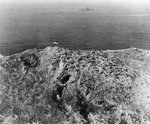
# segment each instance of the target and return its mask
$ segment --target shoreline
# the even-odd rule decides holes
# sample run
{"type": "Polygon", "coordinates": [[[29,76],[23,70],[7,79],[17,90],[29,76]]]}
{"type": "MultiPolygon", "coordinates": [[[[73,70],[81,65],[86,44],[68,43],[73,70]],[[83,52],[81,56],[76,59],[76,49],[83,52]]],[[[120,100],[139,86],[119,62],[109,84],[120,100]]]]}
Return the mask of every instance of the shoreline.
{"type": "Polygon", "coordinates": [[[135,49],[145,51],[150,51],[149,49],[145,49],[134,47],[123,48],[122,50],[122,48],[118,49],[109,49],[111,50],[107,49],[109,50],[104,50],[90,49],[84,50],[86,49],[73,49],[65,48],[60,46],[46,46],[48,47],[40,48],[35,48],[37,47],[33,48],[27,49],[21,52],[19,52],[12,54],[8,55],[4,55],[0,53],[0,57],[8,56],[6,57],[19,54],[32,50],[30,51],[35,50],[43,50],[50,47],[51,48],[55,47],[58,48],[62,49],[63,48],[64,50],[79,51],[86,51],[84,52],[92,51],[99,52],[97,51],[101,52],[104,51],[102,52],[109,51],[107,52],[111,52],[115,51],[113,52],[118,51],[118,52],[121,51],[128,50],[132,49],[137,50],[135,49]]]}

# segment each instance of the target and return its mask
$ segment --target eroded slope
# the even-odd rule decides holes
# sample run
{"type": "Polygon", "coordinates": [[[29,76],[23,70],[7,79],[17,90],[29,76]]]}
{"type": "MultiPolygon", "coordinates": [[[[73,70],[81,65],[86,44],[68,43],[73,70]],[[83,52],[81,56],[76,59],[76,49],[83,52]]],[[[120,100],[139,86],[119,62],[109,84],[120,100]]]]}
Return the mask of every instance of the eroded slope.
{"type": "Polygon", "coordinates": [[[0,81],[1,85],[0,106],[0,123],[5,124],[142,124],[150,124],[150,56],[150,52],[146,50],[134,49],[136,48],[122,50],[108,51],[73,51],[56,47],[47,47],[46,49],[40,50],[33,49],[7,57],[0,56],[0,81]]]}

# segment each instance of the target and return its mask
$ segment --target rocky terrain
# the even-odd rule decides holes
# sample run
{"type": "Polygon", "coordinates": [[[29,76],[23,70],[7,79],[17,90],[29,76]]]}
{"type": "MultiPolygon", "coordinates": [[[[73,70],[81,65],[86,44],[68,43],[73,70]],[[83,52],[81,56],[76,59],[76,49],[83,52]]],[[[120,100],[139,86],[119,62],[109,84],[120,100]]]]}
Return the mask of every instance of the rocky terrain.
{"type": "Polygon", "coordinates": [[[150,51],[133,48],[129,49],[119,50],[97,51],[92,50],[86,51],[79,50],[77,51],[65,49],[57,47],[48,47],[44,49],[32,49],[27,51],[9,56],[0,56],[0,124],[150,124],[150,51]]]}

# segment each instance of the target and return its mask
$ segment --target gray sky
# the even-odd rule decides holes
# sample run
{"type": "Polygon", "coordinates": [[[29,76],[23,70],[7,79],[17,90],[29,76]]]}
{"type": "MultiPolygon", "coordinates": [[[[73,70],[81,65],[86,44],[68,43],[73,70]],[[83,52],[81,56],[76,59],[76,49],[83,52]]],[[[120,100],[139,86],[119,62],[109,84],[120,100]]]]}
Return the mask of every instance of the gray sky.
{"type": "Polygon", "coordinates": [[[48,2],[53,3],[60,3],[58,2],[65,3],[71,3],[69,2],[76,3],[117,3],[121,4],[119,3],[126,4],[134,4],[132,5],[140,4],[138,5],[143,4],[150,4],[150,0],[0,0],[0,3],[25,3],[23,2],[30,3],[44,3],[48,2]]]}

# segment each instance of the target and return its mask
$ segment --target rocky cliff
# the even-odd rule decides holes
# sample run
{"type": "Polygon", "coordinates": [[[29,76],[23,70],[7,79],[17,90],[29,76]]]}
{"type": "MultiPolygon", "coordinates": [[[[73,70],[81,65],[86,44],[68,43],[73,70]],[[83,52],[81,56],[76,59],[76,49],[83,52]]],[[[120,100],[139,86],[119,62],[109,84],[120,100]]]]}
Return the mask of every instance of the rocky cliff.
{"type": "Polygon", "coordinates": [[[49,47],[39,50],[36,49],[28,50],[24,52],[9,56],[0,56],[0,124],[150,124],[150,51],[133,48],[121,50],[95,51],[94,50],[88,51],[84,51],[80,50],[76,51],[55,47],[49,47]]]}

